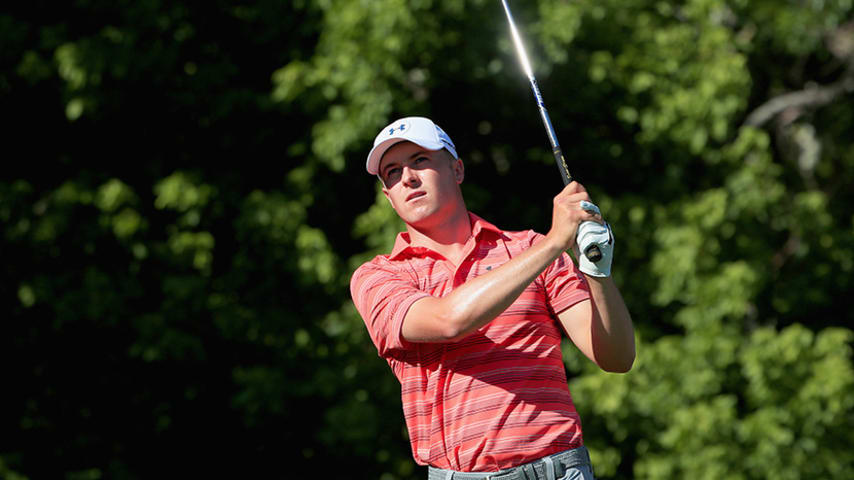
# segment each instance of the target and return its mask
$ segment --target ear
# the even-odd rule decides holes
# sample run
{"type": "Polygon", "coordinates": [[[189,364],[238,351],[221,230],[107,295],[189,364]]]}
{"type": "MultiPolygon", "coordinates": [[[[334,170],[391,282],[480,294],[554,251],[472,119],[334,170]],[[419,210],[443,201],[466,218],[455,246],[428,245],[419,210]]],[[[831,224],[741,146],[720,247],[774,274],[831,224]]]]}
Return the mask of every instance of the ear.
{"type": "Polygon", "coordinates": [[[383,186],[382,191],[385,197],[393,209],[394,209],[394,205],[392,202],[388,192],[388,189],[383,186]]]}
{"type": "Polygon", "coordinates": [[[456,181],[459,185],[463,182],[465,174],[464,163],[463,165],[462,159],[457,159],[453,164],[453,168],[455,176],[456,181]]]}

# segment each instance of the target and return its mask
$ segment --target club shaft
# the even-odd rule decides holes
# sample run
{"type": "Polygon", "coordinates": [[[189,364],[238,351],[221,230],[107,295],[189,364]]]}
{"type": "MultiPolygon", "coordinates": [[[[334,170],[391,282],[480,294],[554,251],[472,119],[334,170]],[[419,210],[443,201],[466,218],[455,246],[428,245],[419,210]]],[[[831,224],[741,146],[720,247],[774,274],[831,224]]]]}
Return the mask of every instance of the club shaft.
{"type": "Polygon", "coordinates": [[[569,171],[555,132],[548,113],[542,100],[535,78],[532,75],[530,78],[531,86],[538,103],[538,106],[542,120],[553,151],[554,157],[564,184],[567,185],[572,181],[572,177],[569,171]]]}
{"type": "Polygon", "coordinates": [[[558,141],[557,136],[544,103],[544,101],[531,67],[523,44],[517,29],[511,12],[506,0],[501,0],[507,17],[516,50],[523,68],[527,76],[539,110],[560,174],[565,186],[572,181],[572,177],[570,173],[558,141]]]}

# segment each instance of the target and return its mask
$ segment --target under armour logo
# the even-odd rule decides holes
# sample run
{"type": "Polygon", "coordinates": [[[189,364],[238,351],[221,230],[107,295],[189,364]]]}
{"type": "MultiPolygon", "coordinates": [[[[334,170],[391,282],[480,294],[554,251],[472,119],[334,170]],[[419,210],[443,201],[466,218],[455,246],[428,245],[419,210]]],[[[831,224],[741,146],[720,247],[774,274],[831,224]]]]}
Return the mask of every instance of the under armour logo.
{"type": "Polygon", "coordinates": [[[396,128],[394,127],[390,128],[389,131],[389,135],[395,135],[395,130],[399,129],[401,133],[402,132],[406,129],[406,125],[405,124],[401,124],[400,126],[396,128]]]}

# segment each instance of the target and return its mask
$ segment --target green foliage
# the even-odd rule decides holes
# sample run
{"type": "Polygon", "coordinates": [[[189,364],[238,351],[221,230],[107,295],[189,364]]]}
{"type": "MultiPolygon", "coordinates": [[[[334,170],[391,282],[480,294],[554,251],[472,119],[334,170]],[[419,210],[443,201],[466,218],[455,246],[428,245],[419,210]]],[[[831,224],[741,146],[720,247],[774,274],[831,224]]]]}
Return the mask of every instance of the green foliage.
{"type": "MultiPolygon", "coordinates": [[[[640,478],[718,478],[722,476],[742,478],[800,478],[805,474],[821,478],[847,478],[854,459],[844,446],[851,443],[851,407],[854,400],[854,372],[851,361],[851,331],[846,329],[826,329],[817,335],[797,324],[778,332],[771,328],[760,328],[742,342],[733,331],[720,331],[714,336],[689,333],[682,337],[663,337],[652,344],[640,343],[638,363],[630,375],[620,376],[594,373],[575,379],[570,385],[576,398],[602,399],[597,402],[580,402],[586,415],[609,430],[614,440],[621,443],[637,438],[635,475],[640,478]]],[[[601,445],[595,444],[592,454],[600,471],[615,472],[621,458],[607,454],[612,445],[601,445]]]]}
{"type": "MultiPolygon", "coordinates": [[[[479,0],[312,0],[192,5],[147,1],[20,5],[0,15],[0,105],[14,128],[5,135],[8,173],[0,181],[3,268],[0,295],[6,317],[0,343],[6,381],[0,425],[9,441],[0,444],[0,477],[142,478],[160,475],[168,463],[177,475],[271,475],[345,465],[355,478],[410,479],[425,476],[412,460],[395,378],[377,354],[349,298],[349,275],[359,264],[390,249],[403,225],[362,165],[376,130],[397,115],[431,115],[452,135],[466,164],[464,191],[471,209],[503,228],[547,230],[552,196],[561,186],[498,2],[479,0]]],[[[638,0],[511,2],[571,169],[600,205],[617,233],[615,277],[633,314],[639,341],[637,364],[625,375],[602,374],[567,341],[563,351],[598,478],[850,478],[854,469],[854,377],[849,293],[854,287],[854,112],[850,88],[824,102],[789,104],[760,125],[744,125],[751,112],[788,92],[823,92],[853,76],[852,1],[638,0]]]]}

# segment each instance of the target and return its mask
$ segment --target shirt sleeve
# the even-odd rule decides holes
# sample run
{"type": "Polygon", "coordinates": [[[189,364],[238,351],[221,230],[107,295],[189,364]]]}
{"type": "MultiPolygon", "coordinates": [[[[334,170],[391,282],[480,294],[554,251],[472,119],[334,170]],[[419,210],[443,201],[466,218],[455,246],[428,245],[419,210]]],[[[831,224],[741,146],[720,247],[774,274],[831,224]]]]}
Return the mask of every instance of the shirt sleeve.
{"type": "MultiPolygon", "coordinates": [[[[540,276],[545,288],[548,302],[554,313],[558,314],[577,303],[590,298],[589,287],[587,281],[568,254],[564,252],[549,265],[540,276]]],[[[531,240],[532,244],[537,243],[545,237],[541,234],[533,233],[531,240]]]]}
{"type": "Polygon", "coordinates": [[[379,356],[385,358],[392,355],[397,350],[404,350],[414,345],[402,338],[402,328],[404,317],[414,302],[430,295],[420,290],[410,279],[405,278],[389,265],[380,265],[375,261],[364,264],[354,272],[350,282],[351,295],[356,308],[366,325],[370,336],[378,351],[379,356]]]}

